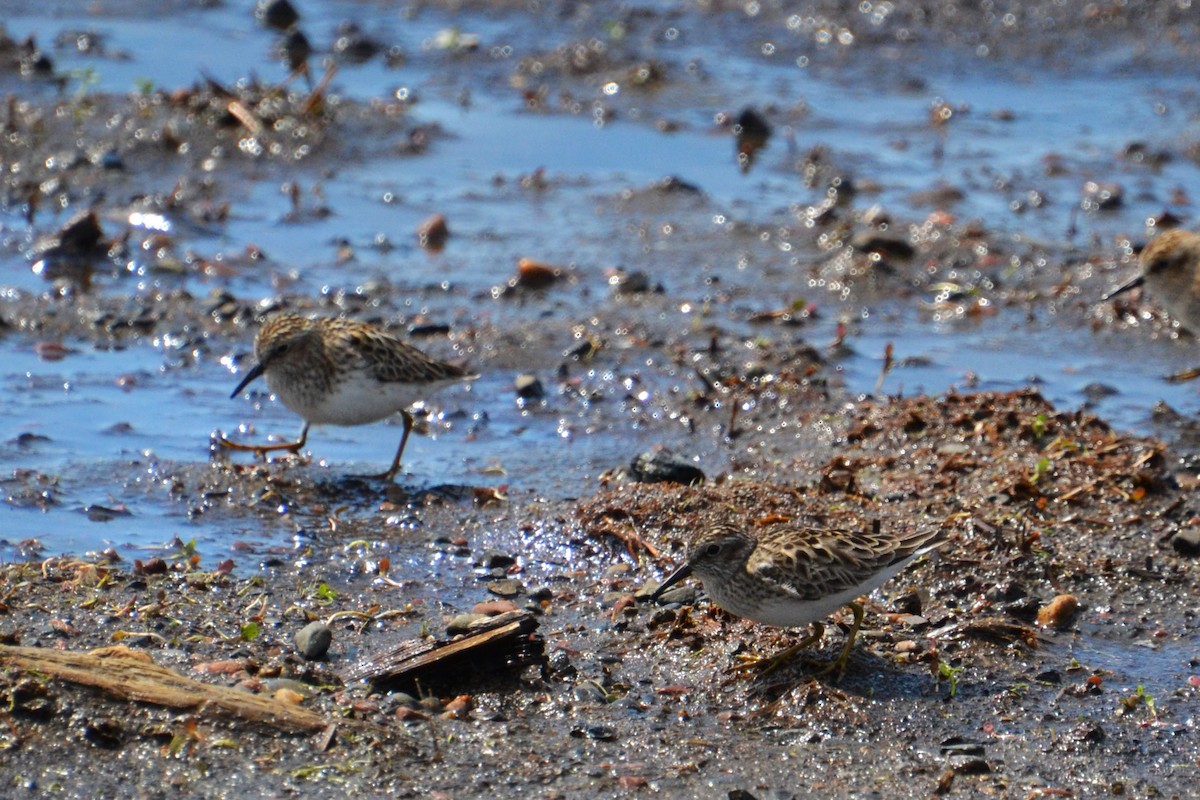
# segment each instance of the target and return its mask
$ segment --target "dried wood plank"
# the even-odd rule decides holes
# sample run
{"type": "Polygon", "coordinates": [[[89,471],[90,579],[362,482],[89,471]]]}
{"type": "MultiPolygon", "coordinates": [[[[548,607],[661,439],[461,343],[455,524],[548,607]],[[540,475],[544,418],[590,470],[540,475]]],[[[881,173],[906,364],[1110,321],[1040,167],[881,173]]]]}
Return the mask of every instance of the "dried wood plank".
{"type": "Polygon", "coordinates": [[[506,668],[544,660],[544,642],[534,633],[539,625],[532,614],[526,611],[513,611],[482,621],[477,629],[448,641],[433,641],[425,639],[408,640],[388,651],[361,661],[342,675],[345,684],[360,680],[378,683],[414,679],[436,668],[444,670],[469,658],[475,667],[492,661],[506,668]]]}
{"type": "Polygon", "coordinates": [[[321,730],[330,724],[330,719],[323,715],[249,691],[202,683],[156,664],[148,654],[121,646],[106,647],[88,652],[77,652],[43,648],[0,645],[0,664],[78,684],[94,687],[118,698],[176,708],[186,708],[219,713],[291,731],[321,730]]]}

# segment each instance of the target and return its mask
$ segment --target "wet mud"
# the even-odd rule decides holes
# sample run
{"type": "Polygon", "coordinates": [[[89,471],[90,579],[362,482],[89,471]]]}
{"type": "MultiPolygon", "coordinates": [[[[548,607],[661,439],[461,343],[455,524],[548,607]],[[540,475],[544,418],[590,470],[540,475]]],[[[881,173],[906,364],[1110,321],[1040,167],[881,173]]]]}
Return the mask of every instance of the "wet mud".
{"type": "MultiPolygon", "coordinates": [[[[279,1],[249,9],[165,4],[163,24],[120,2],[82,16],[68,5],[19,4],[0,39],[2,235],[0,511],[0,793],[16,797],[302,796],[783,797],[1189,797],[1199,756],[1195,387],[1160,379],[1199,360],[1193,338],[1144,294],[1098,301],[1136,269],[1136,252],[1158,228],[1192,224],[1196,163],[1193,76],[1195,15],[1183,3],[1098,6],[879,3],[721,4],[673,8],[565,4],[416,4],[398,8],[279,1]],[[649,600],[701,527],[718,519],[754,527],[786,522],[835,529],[944,529],[949,541],[873,594],[846,673],[836,680],[801,659],[767,675],[738,669],[804,635],[742,621],[715,608],[695,582],[649,600]],[[314,429],[304,452],[263,461],[219,449],[219,433],[259,443],[292,436],[301,423],[264,392],[229,400],[263,315],[280,310],[367,320],[479,373],[479,380],[429,398],[395,484],[353,477],[385,466],[400,436],[399,425],[314,429]],[[136,694],[48,658],[111,648],[166,686],[136,694]],[[358,679],[396,647],[434,662],[392,681],[358,679]],[[452,653],[508,613],[524,620],[513,642],[452,653]],[[165,24],[190,26],[193,47],[174,59],[165,24]],[[1084,99],[1099,85],[1114,87],[1108,120],[1084,99]],[[268,701],[249,708],[182,679],[268,701]]],[[[844,609],[809,655],[833,659],[851,623],[844,609]]]]}

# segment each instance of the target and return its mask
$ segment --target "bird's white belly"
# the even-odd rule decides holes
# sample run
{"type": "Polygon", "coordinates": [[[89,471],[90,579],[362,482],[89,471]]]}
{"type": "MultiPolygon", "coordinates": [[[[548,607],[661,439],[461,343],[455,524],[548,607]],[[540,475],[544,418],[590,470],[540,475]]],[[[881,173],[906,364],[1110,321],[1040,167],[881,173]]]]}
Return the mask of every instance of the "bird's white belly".
{"type": "Polygon", "coordinates": [[[287,386],[269,384],[282,403],[313,425],[327,424],[348,426],[372,423],[403,410],[418,400],[427,392],[429,387],[417,387],[402,383],[384,383],[368,377],[351,374],[344,376],[333,384],[329,393],[316,395],[288,390],[287,386]]]}
{"type": "Polygon", "coordinates": [[[882,571],[860,584],[840,592],[813,600],[805,600],[780,594],[772,594],[762,598],[760,602],[749,604],[744,596],[734,593],[721,593],[715,583],[705,587],[713,601],[722,608],[738,616],[764,624],[781,627],[801,627],[824,619],[861,596],[870,593],[904,568],[913,559],[909,558],[882,571]]]}

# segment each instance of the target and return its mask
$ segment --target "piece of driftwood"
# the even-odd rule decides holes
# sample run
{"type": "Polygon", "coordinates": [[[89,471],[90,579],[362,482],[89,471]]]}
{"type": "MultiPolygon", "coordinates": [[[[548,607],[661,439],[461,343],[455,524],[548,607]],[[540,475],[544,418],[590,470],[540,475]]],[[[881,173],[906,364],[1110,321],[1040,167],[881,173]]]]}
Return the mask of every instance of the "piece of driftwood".
{"type": "Polygon", "coordinates": [[[471,673],[495,673],[545,661],[544,642],[536,633],[538,623],[531,613],[526,611],[512,611],[477,622],[470,632],[446,641],[423,638],[408,640],[388,651],[361,661],[342,675],[345,684],[363,680],[373,683],[404,683],[420,680],[431,680],[438,683],[453,681],[457,677],[472,677],[471,673]]]}
{"type": "Polygon", "coordinates": [[[148,654],[121,646],[113,646],[85,652],[77,652],[43,648],[0,645],[0,665],[96,688],[123,699],[176,708],[191,708],[200,711],[211,711],[291,731],[311,731],[326,728],[331,722],[327,717],[282,701],[245,690],[207,684],[189,678],[155,663],[148,654]]]}

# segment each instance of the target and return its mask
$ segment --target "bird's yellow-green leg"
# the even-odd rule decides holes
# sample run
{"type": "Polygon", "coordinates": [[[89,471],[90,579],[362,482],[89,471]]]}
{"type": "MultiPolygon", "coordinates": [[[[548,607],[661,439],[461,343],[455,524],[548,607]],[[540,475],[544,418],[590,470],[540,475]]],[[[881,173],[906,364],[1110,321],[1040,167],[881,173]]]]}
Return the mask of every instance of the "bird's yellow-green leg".
{"type": "Polygon", "coordinates": [[[739,671],[755,671],[764,675],[774,672],[791,660],[797,653],[819,641],[824,635],[824,626],[818,622],[812,622],[812,632],[798,643],[789,647],[777,654],[767,658],[746,654],[738,655],[739,665],[735,668],[739,671]]]}
{"type": "Polygon", "coordinates": [[[406,411],[401,411],[403,427],[402,437],[397,451],[390,467],[386,472],[374,475],[361,476],[362,479],[369,480],[373,480],[392,481],[399,470],[401,463],[401,457],[414,424],[413,417],[406,411]]]}
{"type": "Polygon", "coordinates": [[[309,426],[306,422],[297,441],[266,445],[252,445],[235,442],[222,435],[217,440],[217,444],[224,449],[253,452],[259,457],[265,457],[266,452],[279,451],[286,451],[297,454],[305,445],[309,426]]]}
{"type": "Polygon", "coordinates": [[[852,626],[847,636],[846,642],[838,658],[820,667],[820,674],[836,673],[836,678],[840,679],[845,671],[853,644],[862,624],[864,617],[864,609],[858,602],[849,603],[854,619],[852,626]]]}

